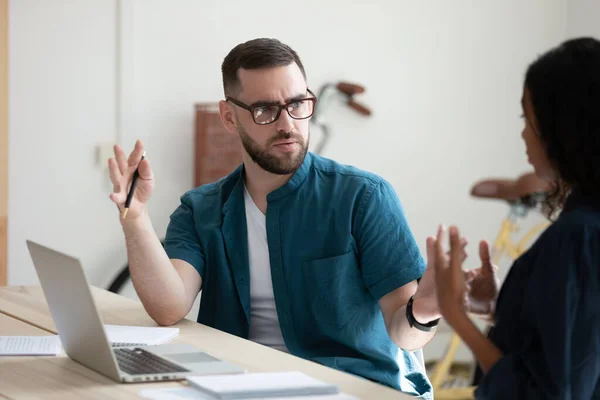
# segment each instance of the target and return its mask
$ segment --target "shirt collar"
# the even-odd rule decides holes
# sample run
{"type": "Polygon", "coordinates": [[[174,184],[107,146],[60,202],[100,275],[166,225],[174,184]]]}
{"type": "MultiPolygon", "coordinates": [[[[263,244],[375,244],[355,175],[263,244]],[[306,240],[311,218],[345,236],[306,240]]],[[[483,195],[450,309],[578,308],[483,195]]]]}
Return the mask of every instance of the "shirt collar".
{"type": "MultiPolygon", "coordinates": [[[[300,167],[295,172],[287,183],[267,195],[267,201],[272,201],[280,199],[291,193],[299,187],[304,182],[313,163],[313,156],[311,152],[307,152],[304,160],[300,167]]],[[[232,174],[234,186],[228,199],[225,203],[222,211],[226,214],[229,209],[237,204],[243,203],[245,183],[244,180],[244,164],[242,163],[232,174]]]]}
{"type": "Polygon", "coordinates": [[[239,165],[230,176],[232,179],[231,183],[233,186],[229,195],[223,206],[222,211],[225,215],[232,207],[236,208],[236,205],[243,204],[244,197],[243,192],[244,188],[243,169],[243,162],[240,166],[239,165]]]}
{"type": "Polygon", "coordinates": [[[599,209],[600,205],[596,199],[596,201],[592,198],[590,196],[586,196],[580,189],[574,188],[569,194],[565,202],[562,212],[564,214],[576,209],[583,208],[592,208],[599,209]]]}
{"type": "Polygon", "coordinates": [[[307,152],[304,160],[300,167],[298,168],[288,182],[282,186],[268,194],[267,197],[267,201],[272,201],[280,199],[291,193],[295,190],[304,182],[313,163],[313,157],[311,153],[307,152]]]}

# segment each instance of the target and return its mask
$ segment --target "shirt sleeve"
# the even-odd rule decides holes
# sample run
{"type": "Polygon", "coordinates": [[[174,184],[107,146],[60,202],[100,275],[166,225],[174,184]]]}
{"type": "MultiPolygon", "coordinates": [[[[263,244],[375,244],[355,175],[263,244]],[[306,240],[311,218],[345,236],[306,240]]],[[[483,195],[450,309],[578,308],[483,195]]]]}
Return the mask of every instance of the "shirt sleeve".
{"type": "Polygon", "coordinates": [[[356,233],[362,277],[372,296],[377,300],[392,291],[422,276],[425,269],[425,263],[409,226],[402,206],[396,193],[387,181],[381,180],[373,185],[364,197],[357,214],[357,222],[356,233]]]}
{"type": "Polygon", "coordinates": [[[181,198],[180,204],[175,211],[171,214],[164,242],[164,247],[167,254],[170,259],[179,259],[187,262],[193,266],[204,279],[205,265],[204,255],[202,251],[196,230],[192,204],[189,194],[185,193],[181,198]]]}
{"type": "Polygon", "coordinates": [[[593,276],[586,273],[597,266],[597,262],[586,257],[585,245],[586,239],[582,232],[566,232],[556,229],[539,246],[534,257],[526,260],[534,264],[525,296],[531,304],[530,320],[521,321],[525,326],[514,326],[515,330],[529,336],[527,343],[520,351],[506,354],[492,367],[475,393],[477,399],[576,399],[591,398],[600,375],[598,328],[598,314],[595,305],[590,304],[593,298],[586,296],[585,281],[593,276]]]}

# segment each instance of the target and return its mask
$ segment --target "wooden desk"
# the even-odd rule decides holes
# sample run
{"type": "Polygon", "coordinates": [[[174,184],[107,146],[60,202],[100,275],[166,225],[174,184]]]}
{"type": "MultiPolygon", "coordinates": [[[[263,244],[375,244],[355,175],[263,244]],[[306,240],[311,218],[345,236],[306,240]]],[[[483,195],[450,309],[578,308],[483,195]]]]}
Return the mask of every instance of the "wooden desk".
{"type": "MultiPolygon", "coordinates": [[[[301,371],[318,379],[337,384],[343,392],[356,396],[362,399],[394,400],[414,398],[398,391],[362,378],[314,363],[252,342],[188,320],[182,320],[176,326],[180,328],[180,335],[172,341],[191,344],[216,357],[247,368],[249,372],[301,371]]],[[[46,360],[32,359],[21,361],[21,375],[28,376],[28,380],[40,379],[36,384],[52,387],[48,380],[63,378],[55,369],[67,369],[73,373],[67,381],[61,381],[63,388],[105,390],[118,390],[118,395],[131,396],[147,385],[156,385],[153,387],[167,387],[167,383],[127,384],[117,384],[67,358],[63,357],[46,360]]],[[[0,287],[0,312],[51,333],[56,333],[56,328],[50,314],[41,287],[0,287]]],[[[156,326],[155,322],[147,315],[141,303],[98,288],[93,288],[93,294],[104,323],[121,325],[156,326]]],[[[0,395],[4,395],[4,384],[0,388],[0,395]]],[[[21,391],[27,386],[22,379],[21,391]]],[[[19,361],[9,361],[18,365],[19,361]]]]}
{"type": "MultiPolygon", "coordinates": [[[[0,399],[6,399],[102,399],[106,398],[123,399],[141,399],[138,393],[142,388],[163,387],[177,387],[182,385],[176,382],[133,384],[121,385],[73,361],[63,354],[62,356],[32,357],[23,356],[17,357],[0,357],[0,399]]],[[[0,335],[25,335],[29,336],[50,335],[50,333],[21,321],[0,313],[0,335]]]]}

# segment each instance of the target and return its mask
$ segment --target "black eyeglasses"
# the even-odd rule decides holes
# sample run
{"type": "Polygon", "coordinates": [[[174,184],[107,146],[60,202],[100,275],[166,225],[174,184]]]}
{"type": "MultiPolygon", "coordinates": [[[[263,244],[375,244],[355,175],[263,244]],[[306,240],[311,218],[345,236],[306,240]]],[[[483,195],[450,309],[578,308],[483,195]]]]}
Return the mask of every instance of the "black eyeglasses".
{"type": "Polygon", "coordinates": [[[280,116],[282,109],[285,109],[291,118],[299,120],[308,118],[313,115],[317,99],[313,92],[309,89],[306,90],[313,96],[306,98],[292,101],[282,105],[276,104],[249,106],[235,99],[228,96],[226,100],[231,102],[236,105],[247,110],[251,113],[253,119],[256,124],[263,125],[269,124],[275,122],[280,116]]]}

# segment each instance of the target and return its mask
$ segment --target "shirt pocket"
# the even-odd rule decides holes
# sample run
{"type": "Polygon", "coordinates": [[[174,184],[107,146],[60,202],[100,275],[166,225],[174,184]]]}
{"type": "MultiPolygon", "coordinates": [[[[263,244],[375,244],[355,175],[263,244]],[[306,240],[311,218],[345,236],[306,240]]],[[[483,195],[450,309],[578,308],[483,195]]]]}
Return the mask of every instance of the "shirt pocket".
{"type": "Polygon", "coordinates": [[[344,254],[326,258],[304,261],[303,266],[304,276],[308,289],[309,299],[314,316],[317,321],[340,328],[346,325],[364,302],[364,296],[368,293],[362,281],[355,253],[351,251],[344,254]]]}

